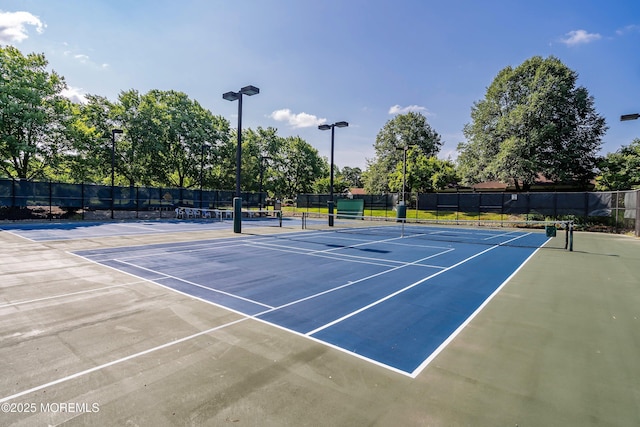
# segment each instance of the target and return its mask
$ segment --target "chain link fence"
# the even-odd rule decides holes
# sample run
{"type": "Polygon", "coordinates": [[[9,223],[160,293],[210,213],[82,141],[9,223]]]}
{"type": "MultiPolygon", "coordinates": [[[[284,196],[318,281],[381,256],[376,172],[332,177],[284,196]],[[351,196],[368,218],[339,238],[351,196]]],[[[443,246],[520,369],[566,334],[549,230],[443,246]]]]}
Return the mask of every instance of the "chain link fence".
{"type": "MultiPolygon", "coordinates": [[[[198,190],[182,188],[142,187],[125,187],[88,184],[72,184],[43,181],[0,179],[0,220],[57,219],[154,219],[175,217],[175,210],[178,206],[187,207],[218,209],[232,208],[235,192],[219,190],[198,190]]],[[[248,208],[265,206],[267,199],[266,193],[248,193],[242,193],[243,207],[248,208]]]]}
{"type": "MultiPolygon", "coordinates": [[[[0,179],[0,220],[52,219],[133,219],[174,218],[177,206],[216,209],[232,208],[235,192],[224,190],[204,190],[181,188],[143,187],[125,187],[88,184],[72,184],[43,181],[0,179]]],[[[635,235],[640,237],[640,190],[604,192],[541,192],[519,193],[450,192],[413,194],[406,202],[416,213],[427,213],[437,218],[454,215],[479,216],[493,214],[505,219],[516,216],[532,219],[573,219],[587,229],[620,232],[634,231],[635,235]]],[[[394,216],[399,199],[398,194],[390,193],[375,195],[350,195],[349,198],[364,200],[364,215],[394,216]]],[[[296,197],[294,212],[326,211],[329,194],[301,194],[296,197]]],[[[267,203],[267,193],[244,192],[242,196],[243,208],[264,207],[267,203]]],[[[346,197],[342,195],[335,195],[336,199],[346,197]]]]}
{"type": "MultiPolygon", "coordinates": [[[[540,192],[518,193],[452,192],[412,194],[407,200],[409,209],[407,216],[429,215],[434,218],[461,219],[491,215],[507,220],[524,218],[529,220],[562,219],[572,219],[584,229],[614,232],[633,232],[640,237],[640,190],[596,192],[540,192]]],[[[348,198],[364,200],[365,215],[376,215],[393,216],[399,201],[398,194],[384,194],[382,195],[352,195],[348,198]]],[[[326,211],[329,194],[300,194],[296,200],[296,211],[311,212],[326,211]]],[[[336,195],[335,199],[347,197],[343,195],[336,195]]]]}
{"type": "Polygon", "coordinates": [[[502,217],[523,216],[529,219],[554,219],[571,218],[588,229],[606,231],[634,231],[635,235],[640,237],[640,190],[596,192],[547,192],[513,193],[437,193],[419,194],[417,198],[417,209],[433,213],[436,217],[453,213],[462,213],[480,216],[484,214],[498,214],[502,217]]]}

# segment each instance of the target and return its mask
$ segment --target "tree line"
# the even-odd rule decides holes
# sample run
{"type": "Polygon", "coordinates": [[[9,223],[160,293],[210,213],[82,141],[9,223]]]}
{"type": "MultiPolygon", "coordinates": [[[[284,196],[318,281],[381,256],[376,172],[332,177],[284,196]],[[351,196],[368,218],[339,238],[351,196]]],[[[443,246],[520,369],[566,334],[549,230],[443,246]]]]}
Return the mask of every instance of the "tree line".
{"type": "MultiPolygon", "coordinates": [[[[87,95],[84,103],[74,103],[62,95],[67,86],[64,77],[49,69],[44,54],[23,54],[11,45],[0,49],[0,176],[23,179],[49,179],[61,182],[111,183],[112,163],[115,183],[122,186],[155,186],[215,189],[233,189],[235,181],[236,131],[224,117],[215,115],[182,92],[153,90],[143,94],[133,89],[120,92],[115,102],[99,95],[87,95]],[[111,133],[115,129],[123,130],[118,134],[111,133]]],[[[364,187],[370,193],[396,192],[406,186],[407,191],[427,192],[489,180],[508,182],[525,191],[541,175],[556,181],[569,181],[585,186],[594,178],[602,190],[639,185],[640,140],[602,159],[597,155],[606,127],[605,120],[596,113],[593,100],[585,88],[576,86],[577,74],[555,58],[533,57],[517,67],[503,69],[488,88],[484,99],[475,103],[471,111],[471,122],[463,128],[467,141],[458,145],[458,160],[442,160],[437,157],[442,144],[440,136],[420,113],[401,114],[388,121],[379,132],[374,143],[375,157],[367,160],[367,169],[346,167],[335,170],[334,190],[339,193],[350,187],[364,187]]],[[[242,191],[266,191],[273,197],[289,198],[301,193],[326,193],[329,189],[329,163],[315,148],[299,137],[280,137],[274,127],[243,130],[242,191]]]]}

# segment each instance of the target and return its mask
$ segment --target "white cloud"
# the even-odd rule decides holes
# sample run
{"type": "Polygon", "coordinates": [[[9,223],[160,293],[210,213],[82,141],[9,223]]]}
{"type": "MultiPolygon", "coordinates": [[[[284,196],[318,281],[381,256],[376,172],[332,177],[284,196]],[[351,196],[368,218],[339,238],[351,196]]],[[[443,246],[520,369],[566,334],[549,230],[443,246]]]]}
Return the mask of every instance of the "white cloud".
{"type": "Polygon", "coordinates": [[[616,31],[616,35],[621,36],[630,33],[640,32],[640,25],[628,25],[616,31]]]}
{"type": "Polygon", "coordinates": [[[62,90],[61,95],[67,98],[73,102],[83,104],[87,102],[84,91],[81,88],[69,87],[66,89],[62,90]]]}
{"type": "Polygon", "coordinates": [[[399,114],[405,114],[409,112],[420,112],[424,111],[426,115],[430,115],[429,114],[426,108],[426,107],[415,105],[410,105],[405,107],[401,107],[401,106],[397,104],[389,108],[388,114],[392,115],[399,114]]]}
{"type": "Polygon", "coordinates": [[[326,122],[326,118],[319,118],[314,115],[308,114],[304,112],[296,114],[292,113],[290,109],[283,109],[272,112],[269,117],[277,121],[282,121],[287,123],[295,128],[313,127],[322,124],[326,122]]]}
{"type": "Polygon", "coordinates": [[[568,46],[574,46],[580,44],[586,44],[600,39],[603,37],[597,33],[589,33],[584,30],[574,30],[567,33],[565,38],[560,40],[560,41],[568,46]]]}
{"type": "Polygon", "coordinates": [[[98,64],[92,61],[88,55],[84,54],[77,54],[70,50],[65,50],[62,54],[66,57],[70,57],[82,64],[102,69],[107,69],[110,65],[107,63],[98,64]]]}
{"type": "Polygon", "coordinates": [[[8,44],[15,42],[20,42],[29,37],[25,25],[35,26],[38,33],[42,33],[46,27],[39,18],[28,12],[23,11],[15,12],[4,12],[0,11],[0,43],[8,44]]]}

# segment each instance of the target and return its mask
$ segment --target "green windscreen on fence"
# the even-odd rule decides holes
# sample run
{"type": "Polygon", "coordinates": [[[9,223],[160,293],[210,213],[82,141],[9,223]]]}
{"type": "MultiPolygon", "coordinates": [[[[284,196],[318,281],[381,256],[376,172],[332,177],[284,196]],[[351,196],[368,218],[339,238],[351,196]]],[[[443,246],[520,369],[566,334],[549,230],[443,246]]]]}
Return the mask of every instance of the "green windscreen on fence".
{"type": "Polygon", "coordinates": [[[362,216],[364,213],[364,200],[360,199],[337,199],[337,212],[338,218],[347,218],[357,216],[362,216]]]}

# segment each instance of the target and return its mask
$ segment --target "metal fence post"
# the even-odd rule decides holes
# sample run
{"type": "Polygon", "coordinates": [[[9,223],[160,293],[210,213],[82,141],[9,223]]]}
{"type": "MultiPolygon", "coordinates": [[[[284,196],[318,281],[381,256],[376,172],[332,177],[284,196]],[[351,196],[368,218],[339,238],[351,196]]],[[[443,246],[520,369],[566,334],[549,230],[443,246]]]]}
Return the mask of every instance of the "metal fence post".
{"type": "Polygon", "coordinates": [[[636,199],[635,220],[635,235],[636,237],[640,237],[640,190],[636,190],[636,199]]]}

